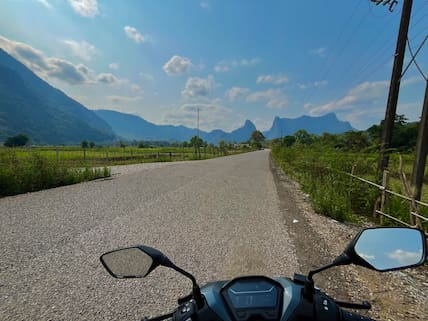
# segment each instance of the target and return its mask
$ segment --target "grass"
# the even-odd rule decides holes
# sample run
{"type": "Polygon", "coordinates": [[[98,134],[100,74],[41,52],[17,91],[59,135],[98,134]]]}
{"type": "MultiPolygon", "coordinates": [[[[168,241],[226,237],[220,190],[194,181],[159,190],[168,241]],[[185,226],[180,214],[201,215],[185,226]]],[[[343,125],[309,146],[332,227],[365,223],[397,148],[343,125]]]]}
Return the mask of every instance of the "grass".
{"type": "MultiPolygon", "coordinates": [[[[287,174],[299,182],[303,191],[310,195],[312,205],[317,212],[342,221],[360,222],[372,218],[375,203],[379,193],[378,189],[359,180],[353,178],[345,174],[353,171],[356,176],[364,178],[372,182],[376,182],[377,154],[371,154],[342,152],[320,147],[296,144],[291,147],[273,147],[272,151],[274,158],[287,174]]],[[[389,196],[385,212],[409,224],[409,202],[397,197],[389,196]]],[[[399,155],[392,155],[389,169],[391,173],[390,189],[405,195],[398,174],[399,155]]],[[[411,155],[402,155],[406,176],[410,177],[413,160],[411,155]]],[[[386,225],[398,225],[392,220],[385,218],[383,222],[386,225]]],[[[421,214],[428,218],[428,208],[421,208],[421,214]]],[[[425,188],[422,199],[427,202],[427,192],[425,188]]]]}
{"type": "Polygon", "coordinates": [[[72,184],[110,176],[110,170],[107,168],[96,169],[88,167],[78,168],[69,167],[64,163],[50,159],[38,153],[33,153],[25,158],[20,158],[15,151],[8,149],[2,149],[0,152],[0,197],[5,196],[14,195],[27,192],[31,192],[49,188],[72,184]]]}
{"type": "Polygon", "coordinates": [[[139,163],[179,161],[188,160],[205,159],[250,151],[245,149],[222,151],[217,147],[211,147],[201,148],[201,156],[194,154],[194,147],[159,147],[155,148],[117,147],[98,147],[83,149],[77,146],[63,146],[59,147],[0,148],[0,197],[41,190],[110,176],[109,166],[139,163]]]}

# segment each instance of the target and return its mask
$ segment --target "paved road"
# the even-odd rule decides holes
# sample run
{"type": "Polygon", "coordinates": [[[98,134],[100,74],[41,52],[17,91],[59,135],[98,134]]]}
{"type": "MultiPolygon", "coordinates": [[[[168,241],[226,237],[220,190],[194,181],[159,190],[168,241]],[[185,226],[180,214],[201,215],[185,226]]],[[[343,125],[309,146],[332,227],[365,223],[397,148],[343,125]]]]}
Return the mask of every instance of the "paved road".
{"type": "Polygon", "coordinates": [[[174,306],[177,295],[187,294],[190,289],[190,282],[169,270],[160,267],[144,280],[117,280],[110,277],[102,268],[98,258],[104,252],[118,247],[137,244],[146,244],[160,249],[183,268],[195,274],[200,283],[243,274],[258,273],[289,276],[298,268],[293,244],[285,228],[274,181],[269,168],[269,151],[251,153],[204,161],[144,166],[124,167],[113,179],[97,181],[0,199],[0,320],[139,320],[142,316],[167,311],[174,306]]]}

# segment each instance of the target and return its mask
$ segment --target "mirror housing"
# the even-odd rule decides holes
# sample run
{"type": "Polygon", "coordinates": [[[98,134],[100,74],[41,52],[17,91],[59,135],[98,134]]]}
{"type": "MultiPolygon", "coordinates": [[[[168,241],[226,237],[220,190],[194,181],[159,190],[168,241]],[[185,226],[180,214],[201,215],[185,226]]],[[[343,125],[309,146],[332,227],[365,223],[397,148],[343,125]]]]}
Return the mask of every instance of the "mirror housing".
{"type": "Polygon", "coordinates": [[[426,241],[424,232],[418,229],[403,227],[382,227],[378,228],[368,228],[361,231],[350,243],[342,255],[347,257],[351,263],[381,272],[391,271],[409,268],[423,265],[426,259],[426,241]]]}
{"type": "Polygon", "coordinates": [[[161,252],[153,248],[145,246],[133,246],[135,247],[120,248],[103,254],[100,258],[101,262],[104,267],[113,277],[122,279],[125,278],[142,278],[146,276],[157,267],[160,265],[164,265],[169,266],[168,263],[172,264],[161,252]]]}

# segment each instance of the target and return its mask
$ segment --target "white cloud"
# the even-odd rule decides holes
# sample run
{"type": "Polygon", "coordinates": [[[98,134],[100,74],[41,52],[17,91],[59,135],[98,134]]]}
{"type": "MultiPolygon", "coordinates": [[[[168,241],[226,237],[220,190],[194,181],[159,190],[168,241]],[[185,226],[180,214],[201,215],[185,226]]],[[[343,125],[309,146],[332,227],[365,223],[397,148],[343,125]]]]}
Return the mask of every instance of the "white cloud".
{"type": "Polygon", "coordinates": [[[326,57],[326,54],[327,48],[323,47],[319,47],[321,48],[318,48],[310,50],[310,52],[311,54],[319,57],[322,58],[326,57]]]}
{"type": "Polygon", "coordinates": [[[118,82],[119,80],[117,77],[110,73],[100,73],[96,78],[97,81],[102,83],[109,84],[113,84],[118,82]]]}
{"type": "Polygon", "coordinates": [[[0,36],[0,48],[2,48],[12,56],[25,65],[39,76],[46,80],[51,77],[62,81],[71,85],[75,85],[101,83],[105,84],[122,83],[127,83],[128,81],[119,79],[110,73],[101,73],[97,75],[93,70],[82,64],[74,64],[61,58],[52,57],[48,57],[42,52],[26,44],[10,40],[4,37],[0,36]]]}
{"type": "Polygon", "coordinates": [[[122,104],[126,104],[132,102],[140,101],[144,99],[143,98],[142,96],[126,96],[110,95],[112,96],[107,96],[107,99],[113,103],[117,105],[122,104]]]}
{"type": "Polygon", "coordinates": [[[368,109],[373,108],[373,105],[377,104],[379,100],[384,101],[389,83],[389,81],[385,81],[365,82],[360,84],[348,91],[346,95],[339,99],[320,106],[313,107],[310,111],[311,116],[318,116],[326,113],[338,111],[358,109],[368,109]]]}
{"type": "Polygon", "coordinates": [[[150,74],[141,72],[140,74],[139,72],[139,76],[143,79],[147,81],[154,81],[154,76],[150,74]]]}
{"type": "Polygon", "coordinates": [[[35,0],[38,2],[48,9],[52,9],[52,4],[47,0],[35,0]]]}
{"type": "Polygon", "coordinates": [[[95,46],[85,41],[78,42],[73,40],[63,40],[62,42],[70,49],[72,54],[86,61],[90,61],[97,53],[98,52],[95,46]]]}
{"type": "Polygon", "coordinates": [[[269,108],[284,108],[288,106],[288,101],[287,97],[283,94],[281,90],[277,89],[267,89],[269,90],[254,92],[247,96],[246,100],[249,102],[261,102],[265,103],[265,106],[269,108]]]}
{"type": "Polygon", "coordinates": [[[201,103],[184,104],[177,109],[166,114],[164,116],[163,122],[168,124],[183,125],[192,128],[196,128],[197,124],[197,111],[199,108],[200,128],[207,131],[221,128],[224,130],[230,130],[235,129],[240,125],[242,125],[243,117],[240,116],[233,113],[232,109],[217,104],[214,102],[201,103]]]}
{"type": "Polygon", "coordinates": [[[97,0],[68,0],[69,3],[75,12],[84,17],[93,17],[99,14],[98,5],[97,0]]]}
{"type": "Polygon", "coordinates": [[[422,251],[418,252],[412,252],[406,251],[399,249],[398,249],[393,252],[389,253],[385,253],[387,254],[385,255],[391,259],[396,260],[399,264],[397,265],[404,266],[413,265],[418,263],[421,261],[422,257],[422,251]]]}
{"type": "Polygon", "coordinates": [[[211,8],[210,4],[207,2],[202,2],[201,1],[200,6],[202,9],[206,9],[206,10],[211,8]]]}
{"type": "Polygon", "coordinates": [[[315,87],[316,88],[323,87],[329,84],[327,80],[320,80],[312,83],[302,84],[298,84],[299,89],[304,90],[315,87]]]}
{"type": "Polygon", "coordinates": [[[248,88],[234,87],[233,87],[226,91],[225,95],[230,101],[234,101],[238,99],[242,98],[247,95],[250,91],[248,88]]]}
{"type": "Polygon", "coordinates": [[[196,98],[205,97],[209,95],[211,91],[214,86],[214,80],[212,76],[208,76],[208,78],[206,78],[192,77],[188,79],[182,92],[183,97],[192,98],[196,98]]]}
{"type": "Polygon", "coordinates": [[[119,64],[117,63],[110,63],[109,66],[110,69],[113,70],[118,70],[119,68],[119,64]]]}
{"type": "Polygon", "coordinates": [[[142,93],[143,91],[141,87],[142,86],[140,86],[137,84],[131,84],[131,91],[135,93],[142,93]]]}
{"type": "Polygon", "coordinates": [[[136,28],[129,26],[125,26],[124,29],[124,31],[127,37],[131,39],[136,43],[142,43],[147,41],[147,37],[142,35],[136,28]]]}
{"type": "Polygon", "coordinates": [[[192,65],[191,61],[187,58],[176,55],[174,55],[169,61],[164,64],[163,69],[168,75],[180,75],[186,72],[192,65]]]}
{"type": "Polygon", "coordinates": [[[323,80],[319,81],[315,81],[313,85],[315,86],[313,87],[322,87],[327,85],[328,83],[328,81],[326,80],[323,80]]]}
{"type": "Polygon", "coordinates": [[[287,83],[289,80],[287,76],[279,74],[280,75],[264,75],[258,76],[256,83],[261,84],[263,83],[268,84],[281,85],[287,83]]]}
{"type": "Polygon", "coordinates": [[[213,70],[216,72],[225,72],[229,71],[233,68],[244,67],[248,67],[253,66],[257,64],[261,61],[259,58],[253,58],[249,59],[241,59],[229,61],[224,60],[217,63],[213,70]]]}

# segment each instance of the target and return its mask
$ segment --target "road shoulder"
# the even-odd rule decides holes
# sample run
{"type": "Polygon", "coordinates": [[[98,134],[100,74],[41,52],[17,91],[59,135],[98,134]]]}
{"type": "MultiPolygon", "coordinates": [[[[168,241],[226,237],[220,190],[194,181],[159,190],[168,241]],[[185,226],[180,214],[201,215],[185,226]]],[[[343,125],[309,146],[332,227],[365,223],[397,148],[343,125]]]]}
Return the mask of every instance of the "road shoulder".
{"type": "MultiPolygon", "coordinates": [[[[380,274],[357,266],[335,267],[316,276],[315,277],[315,284],[334,298],[359,302],[366,300],[372,303],[373,307],[366,315],[379,320],[428,320],[428,272],[422,268],[380,274]]],[[[303,193],[297,183],[289,179],[270,157],[270,165],[277,189],[284,221],[295,246],[301,273],[306,274],[309,270],[328,263],[339,255],[360,228],[355,226],[338,222],[330,218],[315,213],[310,204],[309,197],[303,193]]]]}

